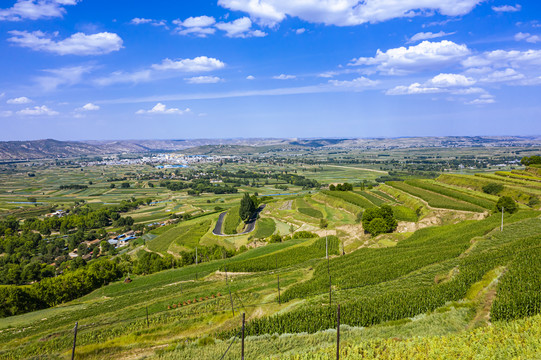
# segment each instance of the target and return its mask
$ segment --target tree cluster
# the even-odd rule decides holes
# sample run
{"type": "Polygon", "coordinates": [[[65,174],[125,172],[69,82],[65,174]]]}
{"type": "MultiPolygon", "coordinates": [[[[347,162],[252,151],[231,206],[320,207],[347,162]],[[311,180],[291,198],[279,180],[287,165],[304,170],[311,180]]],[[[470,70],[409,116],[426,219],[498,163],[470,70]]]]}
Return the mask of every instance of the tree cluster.
{"type": "Polygon", "coordinates": [[[527,157],[523,157],[521,160],[521,164],[526,165],[524,166],[536,165],[541,164],[541,156],[534,155],[534,156],[527,157]]]}
{"type": "Polygon", "coordinates": [[[336,185],[332,184],[329,186],[329,190],[332,191],[352,191],[353,189],[353,185],[349,183],[344,183],[342,184],[338,184],[336,185]]]}

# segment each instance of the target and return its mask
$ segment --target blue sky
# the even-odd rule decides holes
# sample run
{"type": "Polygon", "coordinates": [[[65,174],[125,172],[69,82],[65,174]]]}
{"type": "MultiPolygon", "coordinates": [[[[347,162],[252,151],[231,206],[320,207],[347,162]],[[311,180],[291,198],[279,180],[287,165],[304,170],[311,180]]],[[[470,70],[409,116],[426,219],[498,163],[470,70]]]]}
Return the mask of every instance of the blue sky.
{"type": "Polygon", "coordinates": [[[3,0],[0,4],[0,141],[51,138],[66,140],[103,139],[159,139],[261,137],[377,137],[468,135],[541,135],[541,5],[540,1],[460,0],[220,0],[176,1],[88,0],[3,0]]]}

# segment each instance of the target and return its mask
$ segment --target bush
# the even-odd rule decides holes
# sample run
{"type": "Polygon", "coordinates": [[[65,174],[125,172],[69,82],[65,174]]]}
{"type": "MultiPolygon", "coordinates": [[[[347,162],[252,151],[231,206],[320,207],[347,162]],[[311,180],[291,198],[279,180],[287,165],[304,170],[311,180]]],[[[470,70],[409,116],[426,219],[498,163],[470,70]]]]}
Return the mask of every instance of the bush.
{"type": "Polygon", "coordinates": [[[282,239],[280,235],[276,234],[272,235],[271,235],[268,240],[268,243],[278,243],[282,242],[282,239]]]}
{"type": "Polygon", "coordinates": [[[496,205],[496,207],[497,211],[501,211],[502,208],[504,208],[504,211],[510,213],[514,213],[518,210],[518,206],[514,200],[511,197],[507,196],[501,196],[496,205]]]}
{"type": "Polygon", "coordinates": [[[499,193],[504,190],[504,186],[501,184],[494,183],[490,183],[482,187],[483,192],[487,193],[488,194],[495,195],[499,193]]]}
{"type": "Polygon", "coordinates": [[[295,239],[304,239],[313,238],[317,237],[317,234],[307,231],[299,231],[294,233],[292,238],[295,239]]]}

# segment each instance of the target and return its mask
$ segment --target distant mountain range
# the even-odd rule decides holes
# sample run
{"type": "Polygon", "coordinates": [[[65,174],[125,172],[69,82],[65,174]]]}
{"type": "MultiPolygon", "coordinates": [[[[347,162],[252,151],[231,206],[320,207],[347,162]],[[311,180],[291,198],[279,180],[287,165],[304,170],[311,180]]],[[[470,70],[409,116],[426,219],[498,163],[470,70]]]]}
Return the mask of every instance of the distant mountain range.
{"type": "Polygon", "coordinates": [[[391,138],[349,139],[320,138],[314,139],[206,139],[184,140],[127,140],[105,141],[60,141],[51,139],[28,141],[14,141],[0,142],[0,160],[5,161],[39,159],[48,159],[126,153],[142,153],[166,151],[181,151],[193,154],[207,154],[248,153],[252,148],[256,153],[274,150],[286,149],[290,150],[312,148],[316,149],[329,148],[358,149],[386,149],[436,147],[488,147],[517,146],[522,147],[541,146],[541,136],[530,136],[526,137],[512,136],[481,136],[479,137],[413,137],[391,138]]]}

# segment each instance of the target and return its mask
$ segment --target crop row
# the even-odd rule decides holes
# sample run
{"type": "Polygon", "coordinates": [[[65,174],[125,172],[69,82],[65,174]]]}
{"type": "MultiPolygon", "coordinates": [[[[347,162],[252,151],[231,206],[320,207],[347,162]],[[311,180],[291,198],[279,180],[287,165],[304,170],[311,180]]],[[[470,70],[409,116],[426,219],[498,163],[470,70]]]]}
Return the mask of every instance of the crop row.
{"type": "Polygon", "coordinates": [[[365,209],[372,208],[376,206],[365,198],[359,195],[352,192],[346,191],[331,191],[325,190],[321,192],[326,195],[338,198],[355,205],[365,209]]]}
{"type": "MultiPolygon", "coordinates": [[[[254,258],[248,260],[232,262],[227,265],[222,267],[223,270],[234,272],[250,272],[265,271],[289,266],[301,263],[313,259],[325,257],[326,251],[326,238],[320,238],[314,241],[312,240],[310,245],[302,244],[292,247],[270,254],[254,258]]],[[[328,237],[329,254],[339,254],[339,241],[337,237],[333,236],[328,237]]]]}
{"type": "MultiPolygon", "coordinates": [[[[429,285],[422,285],[405,289],[390,287],[374,296],[352,296],[349,301],[342,302],[341,311],[341,323],[353,326],[368,326],[391,320],[398,320],[434,310],[450,301],[457,301],[464,298],[473,284],[481,280],[486,273],[499,266],[504,266],[512,261],[519,262],[534,249],[539,246],[540,236],[517,238],[516,231],[511,230],[506,233],[508,241],[495,248],[487,238],[488,247],[479,250],[475,249],[463,256],[456,258],[458,270],[454,276],[447,281],[429,285]]],[[[247,324],[246,333],[252,335],[268,333],[285,333],[306,332],[311,333],[334,327],[336,316],[336,306],[305,306],[293,311],[251,321],[247,324]]],[[[446,241],[443,232],[437,236],[417,236],[405,247],[415,247],[425,251],[431,246],[437,250],[444,243],[448,243],[444,248],[453,247],[454,241],[461,244],[457,248],[468,247],[471,239],[480,233],[484,233],[497,224],[496,218],[492,217],[480,223],[479,231],[474,231],[476,223],[471,223],[458,229],[453,233],[448,227],[447,234],[453,238],[446,241]],[[467,237],[460,235],[460,231],[468,233],[467,237]]],[[[360,265],[357,269],[353,269],[354,261],[347,265],[341,262],[350,255],[331,260],[331,269],[338,268],[334,262],[340,262],[340,271],[345,273],[345,278],[350,277],[350,285],[363,286],[362,271],[367,264],[360,265]]],[[[517,317],[522,317],[539,310],[539,295],[527,296],[528,303],[515,304],[520,310],[517,317]],[[526,314],[523,309],[534,309],[526,314]]],[[[328,277],[325,263],[317,266],[315,277],[320,276],[322,269],[328,286],[328,277]]],[[[516,299],[525,289],[510,287],[509,290],[516,299]]],[[[536,290],[540,287],[538,282],[527,281],[524,287],[530,286],[536,290]]],[[[367,253],[355,257],[357,261],[363,257],[375,257],[377,252],[367,253]]],[[[513,279],[509,284],[516,284],[516,281],[524,281],[525,270],[519,279],[513,279]]],[[[333,289],[335,286],[334,279],[338,273],[331,270],[333,289]]],[[[529,262],[540,262],[537,256],[530,256],[529,262]]],[[[375,266],[373,276],[384,269],[375,266]]],[[[405,267],[407,263],[400,263],[397,267],[405,267]]],[[[536,276],[537,272],[530,275],[531,280],[536,276]]],[[[411,261],[419,262],[419,258],[411,261]]],[[[513,221],[521,218],[516,216],[513,221]]],[[[450,252],[446,256],[453,256],[450,252]]],[[[392,267],[387,262],[387,267],[392,267]]],[[[434,256],[428,253],[428,257],[434,256]]]]}
{"type": "MultiPolygon", "coordinates": [[[[498,220],[496,216],[479,222],[467,222],[457,225],[421,229],[407,239],[398,243],[397,246],[383,249],[362,248],[346,256],[334,259],[330,263],[330,272],[333,286],[342,289],[372,285],[395,279],[428,265],[458,256],[470,246],[470,240],[497,226],[498,220]]],[[[318,264],[315,268],[315,273],[312,279],[289,288],[283,295],[284,301],[327,292],[329,285],[327,264],[318,264]]]]}
{"type": "Polygon", "coordinates": [[[447,197],[431,191],[419,188],[403,182],[397,182],[394,181],[386,183],[389,185],[425,200],[431,207],[477,212],[482,212],[485,210],[478,206],[459,200],[447,197]]]}
{"type": "MultiPolygon", "coordinates": [[[[518,255],[510,266],[509,270],[504,276],[499,285],[497,298],[493,305],[491,313],[494,320],[510,320],[535,315],[541,313],[541,278],[539,275],[541,272],[541,248],[538,247],[527,252],[523,252],[518,255]]],[[[541,241],[541,235],[535,239],[541,241]]]]}
{"type": "Polygon", "coordinates": [[[493,210],[495,205],[495,203],[489,200],[482,198],[466,194],[462,192],[441,186],[437,184],[428,181],[420,180],[410,180],[406,181],[406,185],[407,184],[443,195],[476,205],[486,209],[493,210]]]}

